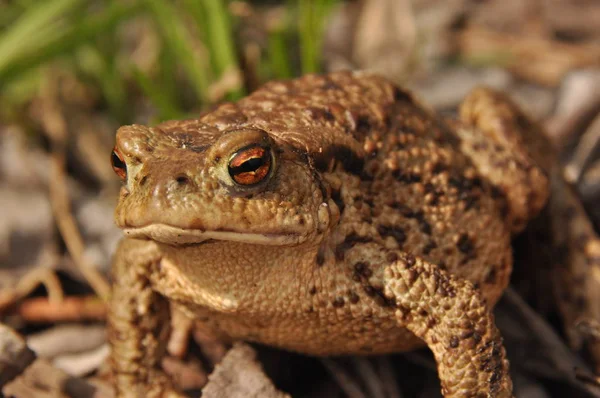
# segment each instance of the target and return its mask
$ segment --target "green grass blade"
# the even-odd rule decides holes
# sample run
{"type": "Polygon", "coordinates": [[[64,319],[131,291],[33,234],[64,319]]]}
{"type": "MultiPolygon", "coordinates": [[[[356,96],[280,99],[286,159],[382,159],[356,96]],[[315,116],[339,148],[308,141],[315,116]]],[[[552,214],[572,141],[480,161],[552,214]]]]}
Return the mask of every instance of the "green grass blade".
{"type": "Polygon", "coordinates": [[[268,55],[270,62],[270,66],[271,72],[275,78],[282,79],[292,78],[293,74],[293,70],[290,62],[288,53],[289,49],[289,46],[287,42],[286,32],[282,30],[271,31],[268,38],[268,55]]]}
{"type": "MultiPolygon", "coordinates": [[[[184,3],[186,9],[193,17],[198,27],[203,32],[203,40],[209,50],[212,65],[214,74],[218,79],[224,76],[225,73],[236,73],[241,76],[239,64],[236,54],[232,25],[225,1],[211,0],[185,0],[184,3]]],[[[233,89],[229,92],[228,99],[232,100],[243,96],[244,91],[241,85],[237,89],[233,89]]]]}
{"type": "Polygon", "coordinates": [[[0,71],[4,68],[17,57],[30,48],[34,47],[51,24],[55,23],[59,18],[83,3],[85,0],[52,0],[40,2],[37,6],[28,9],[5,31],[0,39],[0,71]]]}
{"type": "Polygon", "coordinates": [[[314,36],[314,4],[312,1],[304,0],[299,0],[298,6],[299,20],[299,30],[301,59],[301,69],[303,74],[314,73],[319,69],[316,44],[314,36]]]}
{"type": "Polygon", "coordinates": [[[298,0],[297,4],[298,8],[299,31],[302,73],[314,73],[321,71],[321,55],[323,34],[324,34],[325,23],[330,13],[339,0],[298,0]]]}
{"type": "Polygon", "coordinates": [[[185,28],[185,21],[179,16],[177,11],[171,2],[166,0],[144,0],[151,10],[164,42],[164,48],[168,51],[178,60],[191,82],[193,88],[201,102],[208,103],[209,72],[206,60],[199,55],[192,42],[185,28]]]}
{"type": "Polygon", "coordinates": [[[158,117],[159,121],[174,119],[179,119],[185,116],[174,104],[177,103],[176,99],[169,97],[165,91],[140,69],[134,66],[132,69],[132,74],[134,79],[144,94],[153,104],[158,112],[158,117]]]}
{"type": "Polygon", "coordinates": [[[87,74],[93,77],[101,89],[103,96],[107,103],[111,114],[115,116],[118,121],[122,123],[126,123],[129,117],[127,107],[127,95],[123,81],[116,65],[115,59],[109,54],[103,54],[97,47],[90,45],[86,45],[79,49],[77,56],[78,66],[87,74]]]}
{"type": "Polygon", "coordinates": [[[140,11],[140,4],[117,4],[115,3],[100,15],[94,16],[80,22],[56,39],[44,46],[31,53],[21,56],[8,62],[3,65],[0,62],[0,82],[7,81],[15,78],[19,75],[51,59],[71,52],[81,45],[94,39],[97,35],[111,31],[118,23],[140,11]]]}

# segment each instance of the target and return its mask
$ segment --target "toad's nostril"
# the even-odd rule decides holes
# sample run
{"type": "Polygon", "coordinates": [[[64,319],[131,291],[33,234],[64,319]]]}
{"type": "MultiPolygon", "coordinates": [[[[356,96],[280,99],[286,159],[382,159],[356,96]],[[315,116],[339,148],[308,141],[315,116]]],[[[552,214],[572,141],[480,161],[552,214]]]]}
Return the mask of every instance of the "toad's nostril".
{"type": "Polygon", "coordinates": [[[191,181],[189,177],[185,175],[180,175],[176,177],[175,180],[178,184],[179,185],[186,185],[190,183],[191,181]]]}

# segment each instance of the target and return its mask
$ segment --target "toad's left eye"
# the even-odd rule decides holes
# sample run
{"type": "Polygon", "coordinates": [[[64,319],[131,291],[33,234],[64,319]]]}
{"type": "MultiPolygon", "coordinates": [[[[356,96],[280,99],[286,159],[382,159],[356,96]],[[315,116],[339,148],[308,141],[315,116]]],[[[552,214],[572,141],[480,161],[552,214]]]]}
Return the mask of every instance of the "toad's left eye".
{"type": "Polygon", "coordinates": [[[122,156],[118,149],[115,147],[111,155],[111,163],[114,171],[121,180],[126,180],[127,176],[127,168],[122,156]]]}
{"type": "Polygon", "coordinates": [[[270,149],[257,145],[253,145],[242,149],[237,152],[230,158],[228,166],[228,171],[232,179],[238,184],[247,186],[256,184],[264,180],[271,170],[272,164],[272,155],[270,149]]]}

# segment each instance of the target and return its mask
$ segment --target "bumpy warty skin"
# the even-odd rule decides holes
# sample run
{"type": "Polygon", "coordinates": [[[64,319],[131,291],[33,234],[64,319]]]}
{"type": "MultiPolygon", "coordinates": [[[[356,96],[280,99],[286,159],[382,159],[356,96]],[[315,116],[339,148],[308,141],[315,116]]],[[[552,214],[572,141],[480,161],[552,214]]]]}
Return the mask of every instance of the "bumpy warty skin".
{"type": "Polygon", "coordinates": [[[163,378],[149,387],[142,382],[157,366],[162,349],[144,350],[144,346],[160,347],[159,333],[151,330],[163,312],[151,310],[166,299],[178,305],[190,316],[202,320],[226,337],[259,342],[313,355],[362,354],[404,351],[426,344],[434,351],[445,396],[511,396],[511,385],[502,342],[489,311],[507,285],[512,265],[510,237],[544,206],[548,187],[543,171],[535,165],[520,136],[527,133],[528,121],[509,100],[487,89],[475,90],[464,103],[460,121],[447,121],[433,114],[408,94],[382,78],[360,73],[343,72],[320,76],[312,75],[291,81],[270,83],[235,104],[227,103],[198,119],[163,123],[155,127],[125,126],[117,132],[117,147],[128,169],[116,213],[116,221],[129,237],[123,241],[116,256],[114,270],[115,290],[110,322],[113,366],[120,395],[146,388],[157,396],[171,388],[163,378]],[[253,187],[238,186],[227,173],[227,165],[236,150],[258,141],[272,150],[274,162],[268,178],[253,187]],[[502,124],[511,117],[520,123],[502,124]]]}

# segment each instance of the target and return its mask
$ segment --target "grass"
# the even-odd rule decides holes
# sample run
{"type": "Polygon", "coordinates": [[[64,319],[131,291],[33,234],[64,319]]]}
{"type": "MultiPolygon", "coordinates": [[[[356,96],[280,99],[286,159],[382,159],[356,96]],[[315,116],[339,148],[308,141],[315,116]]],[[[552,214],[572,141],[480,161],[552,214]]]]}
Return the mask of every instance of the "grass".
{"type": "MultiPolygon", "coordinates": [[[[267,4],[209,0],[46,0],[0,2],[0,102],[3,108],[19,107],[37,95],[45,80],[52,78],[52,68],[61,68],[81,78],[100,93],[106,112],[119,123],[130,123],[133,116],[127,111],[132,100],[141,96],[154,107],[157,121],[185,116],[218,101],[239,99],[249,91],[244,83],[251,72],[243,61],[244,50],[241,46],[240,28],[248,17],[230,11],[235,8],[251,9],[255,16],[267,7],[279,7],[281,12],[275,28],[265,29],[266,41],[257,43],[259,72],[255,80],[261,81],[321,71],[321,55],[322,35],[327,16],[338,0],[291,0],[267,4]],[[141,28],[151,38],[155,38],[150,50],[131,50],[131,39],[126,32],[141,28]]],[[[4,109],[3,116],[14,113],[4,109]]]]}

